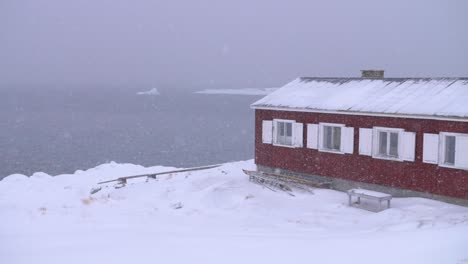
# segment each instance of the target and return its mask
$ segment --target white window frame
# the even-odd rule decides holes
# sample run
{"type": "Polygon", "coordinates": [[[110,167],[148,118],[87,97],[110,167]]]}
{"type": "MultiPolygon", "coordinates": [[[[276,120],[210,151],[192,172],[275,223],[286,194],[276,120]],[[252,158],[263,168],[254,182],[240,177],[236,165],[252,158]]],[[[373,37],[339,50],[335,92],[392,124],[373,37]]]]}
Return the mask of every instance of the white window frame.
{"type": "MultiPolygon", "coordinates": [[[[372,156],[373,158],[387,160],[400,161],[404,161],[403,158],[403,139],[402,134],[403,134],[405,130],[401,128],[378,127],[373,127],[373,137],[372,156]],[[387,156],[383,156],[379,154],[379,132],[395,133],[395,131],[398,135],[398,143],[397,150],[398,156],[396,157],[387,156]]],[[[388,150],[390,145],[390,140],[388,140],[387,145],[388,150]]]]}
{"type": "Polygon", "coordinates": [[[439,161],[438,165],[441,167],[451,168],[458,169],[468,169],[468,168],[460,167],[461,166],[456,166],[455,162],[456,160],[456,151],[457,137],[468,137],[468,134],[460,133],[444,132],[440,132],[439,135],[439,161]],[[446,164],[445,161],[445,142],[446,136],[455,136],[455,157],[454,164],[446,164]]]}
{"type": "Polygon", "coordinates": [[[297,122],[295,120],[279,119],[273,119],[273,139],[272,141],[274,146],[279,146],[283,147],[296,148],[295,144],[294,146],[294,141],[295,125],[293,125],[297,122]],[[291,123],[291,145],[287,145],[278,143],[277,140],[277,132],[278,122],[289,123],[291,123]]]}
{"type": "Polygon", "coordinates": [[[343,132],[345,125],[346,124],[330,123],[319,123],[318,140],[318,150],[322,152],[334,153],[339,154],[345,154],[342,142],[340,142],[340,150],[335,150],[324,148],[323,143],[324,131],[324,127],[328,126],[329,127],[340,127],[340,140],[343,136],[343,132]]]}

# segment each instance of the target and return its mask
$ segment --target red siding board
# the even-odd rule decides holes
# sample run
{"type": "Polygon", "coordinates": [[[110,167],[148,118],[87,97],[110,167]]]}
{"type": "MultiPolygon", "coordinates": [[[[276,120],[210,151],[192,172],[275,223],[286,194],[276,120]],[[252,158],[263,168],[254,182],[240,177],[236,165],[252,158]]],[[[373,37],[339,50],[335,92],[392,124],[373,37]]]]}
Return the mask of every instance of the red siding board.
{"type": "MultiPolygon", "coordinates": [[[[255,116],[255,164],[290,170],[302,173],[332,177],[376,184],[459,198],[468,199],[468,171],[458,169],[446,168],[433,164],[422,163],[423,133],[455,132],[460,133],[468,133],[468,122],[461,122],[421,119],[330,114],[284,111],[257,110],[255,116]],[[323,122],[344,124],[350,127],[354,127],[354,154],[340,154],[328,153],[306,148],[290,148],[274,146],[270,144],[262,144],[261,139],[262,120],[270,120],[275,119],[289,119],[306,124],[323,122]],[[407,131],[416,132],[416,151],[415,162],[405,162],[376,159],[358,154],[358,138],[359,128],[371,128],[375,126],[403,128],[407,131]]],[[[304,136],[304,146],[306,146],[306,136],[304,136]]]]}

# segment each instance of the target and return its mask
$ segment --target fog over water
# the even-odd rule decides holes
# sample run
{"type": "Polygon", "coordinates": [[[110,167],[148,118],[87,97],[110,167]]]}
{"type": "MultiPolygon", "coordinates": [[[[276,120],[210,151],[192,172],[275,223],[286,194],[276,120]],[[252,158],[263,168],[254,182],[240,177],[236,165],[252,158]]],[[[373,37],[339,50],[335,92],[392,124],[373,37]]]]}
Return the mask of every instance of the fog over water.
{"type": "Polygon", "coordinates": [[[299,76],[359,76],[359,70],[367,68],[385,69],[387,77],[468,76],[468,1],[458,0],[443,1],[399,0],[385,2],[368,0],[356,1],[214,1],[155,1],[91,0],[73,1],[51,0],[1,0],[0,8],[0,177],[16,172],[29,174],[35,171],[43,171],[54,174],[83,169],[111,160],[149,165],[189,166],[253,158],[253,112],[248,106],[260,96],[193,95],[195,90],[278,87],[299,76]],[[160,96],[137,96],[136,92],[148,90],[154,87],[160,91],[160,96]]]}

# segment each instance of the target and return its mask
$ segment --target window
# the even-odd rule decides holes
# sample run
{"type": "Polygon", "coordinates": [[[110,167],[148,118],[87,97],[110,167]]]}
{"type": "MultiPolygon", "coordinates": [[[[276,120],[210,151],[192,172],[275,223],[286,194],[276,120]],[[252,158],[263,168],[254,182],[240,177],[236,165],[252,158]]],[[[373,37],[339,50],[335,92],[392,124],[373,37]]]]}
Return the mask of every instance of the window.
{"type": "Polygon", "coordinates": [[[373,147],[372,156],[375,158],[388,159],[401,161],[405,160],[409,160],[404,157],[404,140],[409,141],[405,144],[408,148],[408,153],[414,153],[414,146],[412,146],[414,143],[414,133],[410,133],[406,132],[402,129],[396,128],[374,127],[373,132],[373,147]],[[410,139],[406,139],[406,134],[412,134],[410,139]],[[413,144],[409,144],[410,141],[413,144]]]}
{"type": "Polygon", "coordinates": [[[271,121],[267,120],[263,120],[262,125],[262,141],[268,143],[273,143],[274,146],[278,146],[294,148],[299,148],[303,147],[303,143],[304,135],[303,137],[304,130],[303,123],[297,122],[294,120],[274,119],[271,121]],[[273,140],[269,141],[269,135],[272,135],[272,139],[273,140]],[[272,124],[272,126],[269,125],[272,124]]]}
{"type": "Polygon", "coordinates": [[[441,132],[440,135],[439,156],[438,159],[439,166],[453,168],[465,169],[468,170],[468,134],[459,133],[441,132]]]}
{"type": "Polygon", "coordinates": [[[378,150],[378,155],[383,157],[398,158],[398,132],[379,131],[378,134],[378,143],[379,141],[378,150]]]}
{"type": "Polygon", "coordinates": [[[326,123],[319,123],[319,150],[326,152],[343,153],[342,139],[344,131],[346,127],[342,124],[326,123]]]}
{"type": "Polygon", "coordinates": [[[341,127],[338,127],[325,125],[324,127],[323,125],[323,148],[329,150],[336,151],[340,151],[341,139],[341,127]]]}
{"type": "Polygon", "coordinates": [[[307,124],[307,148],[313,149],[317,149],[322,152],[329,152],[337,154],[353,154],[354,148],[354,127],[346,127],[345,124],[325,123],[320,123],[318,124],[307,124]]]}
{"type": "Polygon", "coordinates": [[[445,138],[444,160],[444,164],[449,165],[454,165],[455,163],[455,151],[456,137],[454,136],[450,136],[446,135],[445,138]]]}
{"type": "Polygon", "coordinates": [[[276,126],[276,139],[275,143],[279,145],[293,146],[293,122],[291,121],[283,121],[275,120],[276,126]]]}

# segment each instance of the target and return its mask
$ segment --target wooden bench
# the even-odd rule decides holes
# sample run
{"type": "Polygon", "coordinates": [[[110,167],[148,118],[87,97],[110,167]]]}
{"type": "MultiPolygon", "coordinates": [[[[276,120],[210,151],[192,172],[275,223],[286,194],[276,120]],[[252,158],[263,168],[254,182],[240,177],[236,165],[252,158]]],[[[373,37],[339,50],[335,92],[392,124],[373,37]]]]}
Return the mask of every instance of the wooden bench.
{"type": "Polygon", "coordinates": [[[381,211],[382,209],[382,204],[381,206],[382,201],[386,201],[387,203],[387,208],[390,208],[390,202],[392,198],[392,195],[384,193],[363,189],[352,189],[347,191],[348,196],[349,200],[349,206],[352,206],[352,199],[353,197],[357,197],[357,204],[361,204],[361,198],[363,198],[371,200],[378,201],[379,205],[378,210],[381,211]]]}

